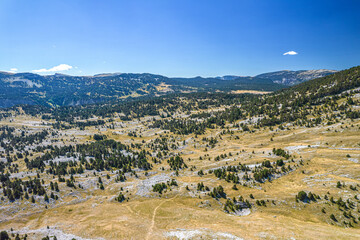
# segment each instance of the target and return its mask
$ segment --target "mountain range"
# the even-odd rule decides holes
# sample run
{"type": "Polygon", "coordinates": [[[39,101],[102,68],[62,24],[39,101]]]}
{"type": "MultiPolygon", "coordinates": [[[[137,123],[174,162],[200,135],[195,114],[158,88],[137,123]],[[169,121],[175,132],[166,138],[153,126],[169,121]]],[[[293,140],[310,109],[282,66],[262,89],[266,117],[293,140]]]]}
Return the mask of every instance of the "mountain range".
{"type": "Polygon", "coordinates": [[[303,82],[317,78],[323,77],[334,73],[338,71],[332,70],[321,69],[319,70],[306,70],[292,71],[286,70],[267,73],[261,74],[255,77],[272,80],[274,83],[283,84],[288,86],[292,86],[303,82]]]}
{"type": "Polygon", "coordinates": [[[205,91],[210,92],[221,91],[226,92],[236,90],[274,91],[312,79],[325,76],[337,72],[332,70],[314,70],[290,71],[289,70],[261,74],[253,77],[247,76],[237,76],[229,75],[221,77],[215,77],[205,78],[201,77],[185,78],[172,78],[160,75],[145,73],[138,74],[130,73],[121,73],[99,74],[92,76],[73,76],[61,74],[47,75],[40,75],[32,73],[16,73],[0,72],[0,107],[9,107],[20,104],[37,104],[56,107],[55,106],[79,105],[121,100],[143,96],[153,96],[162,95],[170,93],[195,92],[205,91]]]}

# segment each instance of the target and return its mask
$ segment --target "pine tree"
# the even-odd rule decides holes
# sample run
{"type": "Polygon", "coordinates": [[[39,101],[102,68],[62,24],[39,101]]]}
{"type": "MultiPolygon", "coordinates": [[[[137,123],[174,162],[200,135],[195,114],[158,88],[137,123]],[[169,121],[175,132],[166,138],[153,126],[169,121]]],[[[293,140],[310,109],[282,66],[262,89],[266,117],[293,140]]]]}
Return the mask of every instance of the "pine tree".
{"type": "Polygon", "coordinates": [[[59,183],[55,182],[55,191],[59,192],[59,189],[58,184],[59,183]]]}
{"type": "Polygon", "coordinates": [[[47,202],[49,202],[49,198],[47,194],[45,194],[44,200],[47,202]]]}

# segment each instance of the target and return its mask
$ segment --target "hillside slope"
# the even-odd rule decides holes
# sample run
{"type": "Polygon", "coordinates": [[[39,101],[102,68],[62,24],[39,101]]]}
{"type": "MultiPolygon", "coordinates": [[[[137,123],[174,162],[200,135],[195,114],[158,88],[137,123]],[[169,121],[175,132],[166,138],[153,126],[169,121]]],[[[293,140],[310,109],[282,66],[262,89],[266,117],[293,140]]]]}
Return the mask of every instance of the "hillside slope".
{"type": "Polygon", "coordinates": [[[238,90],[275,91],[285,87],[293,85],[316,78],[332,74],[337,71],[327,70],[311,70],[307,71],[283,71],[261,74],[254,77],[226,76],[222,77],[210,78],[197,77],[191,78],[169,78],[164,76],[145,73],[141,74],[122,73],[104,74],[100,74],[92,76],[72,76],[60,74],[50,75],[45,76],[31,73],[14,73],[0,72],[0,107],[10,107],[14,105],[25,104],[51,106],[72,106],[90,104],[123,100],[129,98],[136,98],[142,96],[150,96],[165,95],[171,93],[193,92],[210,91],[208,92],[222,91],[226,92],[238,90]]]}
{"type": "Polygon", "coordinates": [[[284,84],[282,85],[292,86],[313,79],[322,77],[333,74],[338,71],[332,70],[321,69],[319,70],[306,70],[292,71],[286,70],[280,71],[261,74],[255,77],[272,80],[275,83],[284,84]]]}
{"type": "Polygon", "coordinates": [[[53,106],[71,106],[114,101],[132,97],[162,95],[170,93],[209,91],[253,90],[272,91],[285,87],[281,85],[274,83],[270,80],[257,78],[239,78],[229,81],[225,81],[214,78],[204,78],[200,77],[192,78],[170,78],[159,75],[149,74],[101,74],[93,76],[73,76],[58,74],[45,76],[29,73],[25,73],[11,74],[2,72],[0,75],[0,107],[9,107],[18,104],[25,104],[53,106]]]}

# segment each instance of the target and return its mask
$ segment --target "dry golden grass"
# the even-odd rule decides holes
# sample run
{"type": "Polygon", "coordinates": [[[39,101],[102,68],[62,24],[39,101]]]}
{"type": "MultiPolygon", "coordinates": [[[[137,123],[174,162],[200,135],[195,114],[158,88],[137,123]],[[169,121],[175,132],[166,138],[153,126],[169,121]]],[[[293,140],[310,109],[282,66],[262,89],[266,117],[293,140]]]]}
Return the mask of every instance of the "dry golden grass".
{"type": "MultiPolygon", "coordinates": [[[[105,191],[82,192],[83,196],[91,195],[90,199],[80,203],[59,205],[52,208],[34,211],[20,212],[11,219],[2,221],[0,225],[0,229],[20,229],[24,227],[36,229],[48,226],[57,226],[66,232],[88,238],[123,239],[165,239],[164,233],[181,228],[189,230],[204,229],[208,231],[227,233],[246,239],[336,239],[360,239],[360,227],[346,228],[342,225],[331,221],[329,215],[333,212],[340,220],[340,212],[336,206],[331,206],[323,201],[307,204],[295,202],[295,196],[300,190],[310,191],[322,197],[329,192],[336,199],[347,194],[353,196],[359,192],[336,188],[336,182],[340,181],[349,184],[360,184],[359,177],[360,171],[359,164],[348,160],[347,154],[360,159],[359,122],[347,122],[341,125],[313,128],[297,128],[283,131],[257,130],[253,133],[235,132],[233,136],[223,135],[216,147],[205,152],[205,147],[198,144],[196,148],[190,143],[184,151],[192,153],[182,155],[189,166],[197,166],[194,172],[188,170],[180,171],[180,176],[176,178],[180,186],[170,192],[164,193],[162,197],[141,197],[136,195],[136,187],[126,195],[131,197],[129,202],[117,203],[110,199],[118,193],[121,184],[109,184],[115,188],[106,187],[105,191]],[[208,174],[200,177],[196,174],[199,169],[206,170],[229,165],[261,163],[264,159],[277,159],[268,157],[267,153],[278,147],[294,147],[292,153],[298,160],[301,156],[305,163],[293,172],[269,183],[259,184],[257,189],[238,185],[239,190],[232,190],[232,184],[208,174]],[[253,203],[257,199],[269,200],[266,207],[254,207],[251,214],[246,216],[237,216],[225,213],[219,202],[203,194],[195,193],[197,182],[204,182],[205,186],[213,187],[222,185],[230,198],[241,195],[253,203]],[[235,159],[215,162],[213,157],[230,151],[235,159]],[[209,201],[211,207],[199,207],[203,201],[209,201]],[[184,189],[187,184],[194,193],[193,197],[184,189]],[[206,154],[212,159],[198,160],[206,154]],[[313,147],[299,148],[295,147],[309,145],[313,147]],[[245,153],[235,154],[244,148],[245,153]],[[254,195],[255,200],[249,198],[250,193],[254,195]],[[326,214],[321,212],[322,207],[326,209],[326,214]],[[277,205],[270,204],[273,199],[277,205]]],[[[113,134],[118,131],[128,132],[134,126],[128,126],[122,129],[109,129],[101,133],[117,141],[138,143],[151,141],[160,135],[145,136],[141,138],[133,138],[125,134],[113,134]]],[[[168,164],[164,161],[159,165],[154,165],[153,171],[170,174],[168,164]],[[162,172],[161,167],[168,169],[162,172]]],[[[19,116],[14,123],[5,122],[1,123],[18,127],[25,124],[29,117],[19,116]]],[[[179,142],[193,137],[197,143],[201,143],[202,136],[197,138],[191,136],[180,136],[179,142]]],[[[217,136],[221,129],[208,130],[206,136],[217,136]]],[[[80,142],[91,141],[89,136],[78,133],[75,137],[83,137],[80,142]]],[[[139,180],[130,179],[126,184],[136,183],[146,177],[141,175],[139,180]]],[[[85,129],[91,133],[98,133],[94,127],[85,129]]],[[[64,202],[70,202],[70,196],[64,202]]],[[[155,130],[159,134],[163,131],[155,130]]],[[[144,126],[140,122],[138,126],[144,126]]]]}

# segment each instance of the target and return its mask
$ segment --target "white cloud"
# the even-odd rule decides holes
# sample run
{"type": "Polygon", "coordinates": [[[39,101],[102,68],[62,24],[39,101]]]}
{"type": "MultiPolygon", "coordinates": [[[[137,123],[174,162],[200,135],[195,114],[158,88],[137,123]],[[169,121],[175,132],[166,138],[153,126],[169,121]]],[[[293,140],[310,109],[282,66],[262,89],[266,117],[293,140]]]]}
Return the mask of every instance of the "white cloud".
{"type": "Polygon", "coordinates": [[[11,68],[9,72],[14,73],[15,73],[19,70],[16,68],[11,68]]]}
{"type": "Polygon", "coordinates": [[[39,73],[54,72],[67,71],[73,68],[73,67],[67,64],[60,64],[60,65],[52,67],[53,68],[48,69],[42,68],[43,69],[34,70],[31,72],[39,73]]]}
{"type": "Polygon", "coordinates": [[[287,52],[286,52],[282,55],[297,55],[298,53],[294,51],[289,51],[287,52]]]}

